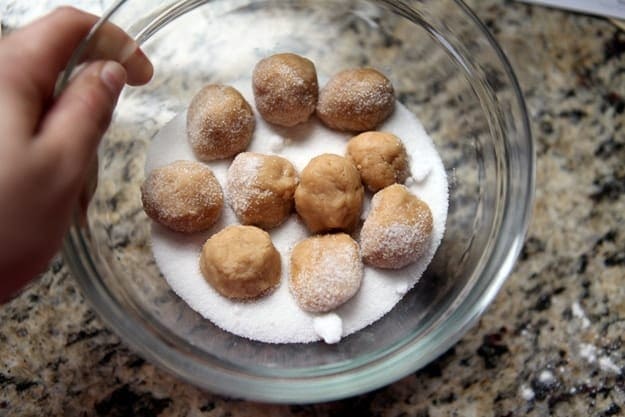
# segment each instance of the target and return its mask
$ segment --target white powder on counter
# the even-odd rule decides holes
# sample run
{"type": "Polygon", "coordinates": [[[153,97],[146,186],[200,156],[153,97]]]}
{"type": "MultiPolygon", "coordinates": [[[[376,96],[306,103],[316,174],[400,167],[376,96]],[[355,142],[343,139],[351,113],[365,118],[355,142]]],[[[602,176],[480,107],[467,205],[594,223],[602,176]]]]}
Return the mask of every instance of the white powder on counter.
{"type": "MultiPolygon", "coordinates": [[[[407,185],[409,190],[429,205],[433,216],[433,228],[431,242],[424,254],[418,261],[400,270],[383,270],[365,266],[362,284],[356,295],[326,318],[305,312],[298,307],[288,288],[288,268],[291,249],[299,241],[311,235],[295,213],[282,225],[269,231],[276,249],[281,253],[282,269],[281,284],[271,295],[256,301],[243,303],[227,299],[215,291],[204,279],[199,268],[199,254],[204,240],[228,225],[238,223],[233,211],[225,204],[220,220],[207,232],[191,235],[176,233],[156,224],[152,228],[152,248],[156,262],[171,288],[193,309],[222,329],[243,337],[269,343],[302,343],[324,340],[330,344],[369,325],[391,310],[409,289],[415,285],[431,260],[443,237],[448,205],[448,186],[445,170],[431,140],[419,122],[410,111],[397,103],[394,113],[378,130],[390,132],[401,138],[417,172],[411,173],[414,178],[424,179],[407,185]],[[427,177],[423,178],[423,167],[429,167],[427,177]]],[[[345,154],[349,134],[330,130],[313,117],[309,122],[288,129],[267,124],[255,110],[257,124],[252,141],[247,150],[267,154],[276,152],[290,161],[300,173],[312,158],[323,153],[345,154]],[[276,136],[285,138],[279,147],[276,136]]],[[[147,152],[146,172],[179,159],[196,160],[186,138],[185,114],[181,113],[159,131],[153,140],[147,152]]],[[[226,185],[226,175],[231,159],[207,163],[222,186],[226,185]]],[[[250,103],[254,103],[250,80],[233,84],[250,103]]]]}

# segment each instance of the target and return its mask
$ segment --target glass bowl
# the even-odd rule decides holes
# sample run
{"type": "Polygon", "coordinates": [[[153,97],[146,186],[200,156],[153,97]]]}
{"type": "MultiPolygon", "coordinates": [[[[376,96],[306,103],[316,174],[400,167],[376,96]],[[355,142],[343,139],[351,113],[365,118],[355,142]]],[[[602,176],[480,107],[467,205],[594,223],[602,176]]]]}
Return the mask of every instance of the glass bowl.
{"type": "Polygon", "coordinates": [[[426,365],[458,341],[484,311],[512,269],[523,242],[531,210],[534,180],[534,152],[524,103],[514,75],[501,49],[469,8],[459,0],[337,1],[140,1],[118,1],[104,17],[133,35],[155,65],[155,77],[146,87],[125,89],[99,152],[98,185],[84,222],[77,217],[64,243],[64,257],[96,311],[134,349],[155,364],[200,387],[227,395],[271,402],[311,402],[335,399],[366,392],[394,381],[426,365]],[[444,238],[430,266],[415,287],[382,319],[334,344],[268,344],[249,340],[224,332],[194,312],[170,290],[155,264],[150,248],[150,222],[142,210],[139,187],[143,180],[146,148],[156,133],[178,113],[185,109],[194,93],[206,82],[226,82],[247,76],[259,58],[285,50],[311,58],[320,74],[332,74],[349,67],[375,66],[393,81],[397,99],[420,119],[441,155],[449,180],[449,209],[444,238]]]}

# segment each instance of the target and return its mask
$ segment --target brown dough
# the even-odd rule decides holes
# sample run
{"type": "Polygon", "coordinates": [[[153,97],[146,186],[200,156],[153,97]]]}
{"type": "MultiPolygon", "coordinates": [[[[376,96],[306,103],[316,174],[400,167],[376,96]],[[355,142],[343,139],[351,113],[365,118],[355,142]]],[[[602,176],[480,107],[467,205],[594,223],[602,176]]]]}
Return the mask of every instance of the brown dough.
{"type": "Polygon", "coordinates": [[[257,110],[266,121],[279,125],[289,127],[307,121],[316,108],[318,94],[318,86],[316,70],[314,65],[310,60],[292,53],[283,53],[268,57],[258,62],[253,71],[252,82],[254,96],[257,110]]]}
{"type": "Polygon", "coordinates": [[[359,252],[358,244],[346,233],[335,234],[311,237],[299,242],[294,248],[291,255],[289,288],[297,303],[303,310],[316,313],[328,312],[340,306],[354,296],[360,287],[363,275],[363,267],[359,252]]]}
{"type": "Polygon", "coordinates": [[[280,284],[281,266],[280,254],[275,248],[268,233],[254,226],[231,225],[225,228],[207,240],[202,249],[200,257],[200,269],[206,280],[223,296],[234,299],[251,299],[266,295],[280,284]]]}
{"type": "Polygon", "coordinates": [[[348,231],[353,230],[358,223],[363,201],[364,192],[359,173],[353,163],[346,158],[332,154],[323,154],[312,159],[301,173],[301,181],[295,192],[295,208],[311,232],[316,233],[320,232],[341,230],[348,231]]]}
{"type": "Polygon", "coordinates": [[[210,169],[203,164],[192,161],[177,161],[167,165],[153,170],[141,186],[141,196],[144,210],[151,219],[175,231],[184,232],[195,232],[205,230],[212,226],[220,216],[223,204],[223,193],[220,185],[210,169]]]}
{"type": "Polygon", "coordinates": [[[251,107],[237,90],[229,86],[210,84],[202,88],[193,98],[188,108],[187,115],[187,133],[190,144],[197,158],[204,161],[227,158],[245,150],[250,143],[255,126],[255,120],[251,107]]]}
{"type": "Polygon", "coordinates": [[[316,112],[320,120],[330,128],[343,131],[360,131],[373,130],[391,114],[394,108],[395,100],[393,87],[390,81],[381,73],[371,68],[364,68],[360,69],[348,69],[340,72],[333,77],[320,92],[316,112]]]}
{"type": "Polygon", "coordinates": [[[298,175],[292,164],[282,157],[249,152],[243,152],[236,156],[228,170],[226,194],[229,203],[241,223],[255,225],[266,229],[274,227],[285,221],[292,212],[294,203],[294,193],[299,181],[298,175]]]}
{"type": "Polygon", "coordinates": [[[375,192],[395,183],[403,183],[409,175],[408,158],[403,144],[399,138],[392,134],[384,132],[370,131],[354,137],[348,142],[347,151],[348,158],[352,160],[360,173],[362,181],[370,191],[375,192]]]}
{"type": "Polygon", "coordinates": [[[398,269],[414,262],[421,257],[430,244],[433,222],[431,211],[427,204],[409,192],[404,185],[395,184],[381,190],[373,196],[370,211],[362,227],[360,236],[361,252],[365,263],[379,268],[398,269]]]}

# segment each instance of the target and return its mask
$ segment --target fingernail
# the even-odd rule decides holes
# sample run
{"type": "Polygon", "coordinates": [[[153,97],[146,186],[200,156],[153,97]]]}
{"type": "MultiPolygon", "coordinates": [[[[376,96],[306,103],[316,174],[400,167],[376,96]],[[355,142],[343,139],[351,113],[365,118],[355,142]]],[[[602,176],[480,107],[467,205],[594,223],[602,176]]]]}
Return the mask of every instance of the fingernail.
{"type": "Polygon", "coordinates": [[[113,96],[117,97],[121,91],[126,81],[126,72],[124,68],[118,63],[114,61],[107,61],[103,66],[100,73],[100,77],[102,81],[106,86],[109,90],[113,96]]]}
{"type": "Polygon", "coordinates": [[[123,65],[127,62],[130,57],[132,57],[139,48],[137,44],[133,41],[127,41],[118,53],[117,56],[120,58],[118,59],[123,65]]]}

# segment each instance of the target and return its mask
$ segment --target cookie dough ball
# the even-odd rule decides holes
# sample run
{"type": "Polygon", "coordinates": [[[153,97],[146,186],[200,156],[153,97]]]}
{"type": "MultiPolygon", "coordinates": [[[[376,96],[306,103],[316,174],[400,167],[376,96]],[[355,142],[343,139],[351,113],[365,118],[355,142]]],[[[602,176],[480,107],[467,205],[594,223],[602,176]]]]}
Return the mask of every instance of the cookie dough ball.
{"type": "Polygon", "coordinates": [[[292,53],[283,53],[268,57],[258,62],[253,71],[252,82],[254,96],[257,110],[266,121],[279,125],[289,127],[307,121],[316,108],[318,94],[318,84],[315,66],[310,60],[292,53]]]}
{"type": "Polygon", "coordinates": [[[202,88],[193,98],[188,108],[187,115],[187,133],[190,144],[197,158],[203,161],[208,161],[230,157],[246,149],[251,140],[255,125],[255,120],[251,107],[237,90],[229,86],[210,84],[202,88]]]}
{"type": "Polygon", "coordinates": [[[314,233],[341,230],[350,231],[357,225],[362,207],[364,192],[359,173],[353,163],[346,158],[332,154],[323,154],[312,159],[301,173],[301,181],[295,192],[295,205],[297,213],[301,216],[310,231],[314,233]]]}
{"type": "Polygon", "coordinates": [[[424,202],[410,193],[406,187],[397,183],[381,190],[373,196],[370,211],[361,229],[360,240],[362,256],[365,263],[376,267],[390,269],[398,269],[416,261],[421,257],[429,246],[432,230],[432,216],[429,206],[424,202]]]}
{"type": "Polygon", "coordinates": [[[389,133],[372,131],[363,133],[354,137],[348,142],[347,151],[348,158],[352,160],[360,173],[363,182],[372,193],[395,183],[403,183],[409,175],[408,158],[403,144],[400,139],[389,133]]]}
{"type": "Polygon", "coordinates": [[[328,312],[335,309],[353,297],[360,287],[363,275],[363,267],[357,243],[347,234],[336,234],[311,237],[300,242],[295,246],[291,254],[289,287],[292,294],[300,307],[306,311],[316,313],[328,312]]]}
{"type": "Polygon", "coordinates": [[[373,130],[391,114],[395,105],[394,90],[392,84],[382,73],[370,68],[350,69],[342,71],[335,75],[320,92],[316,111],[317,115],[324,124],[333,129],[344,131],[360,131],[373,130]]]}
{"type": "Polygon", "coordinates": [[[203,164],[192,161],[177,161],[167,165],[153,170],[142,185],[141,192],[142,204],[147,215],[155,221],[174,231],[183,232],[195,232],[205,230],[212,226],[220,216],[223,205],[223,193],[220,185],[210,169],[203,164]]]}
{"type": "Polygon", "coordinates": [[[226,194],[227,200],[241,223],[255,225],[265,229],[274,227],[284,222],[293,210],[295,190],[299,181],[298,175],[292,164],[282,157],[248,152],[244,152],[237,155],[228,169],[226,194]]]}
{"type": "Polygon", "coordinates": [[[280,255],[274,246],[268,233],[254,226],[231,225],[209,238],[203,246],[200,257],[200,269],[205,279],[223,296],[233,299],[253,299],[266,295],[279,285],[281,272],[281,262],[280,255]]]}

